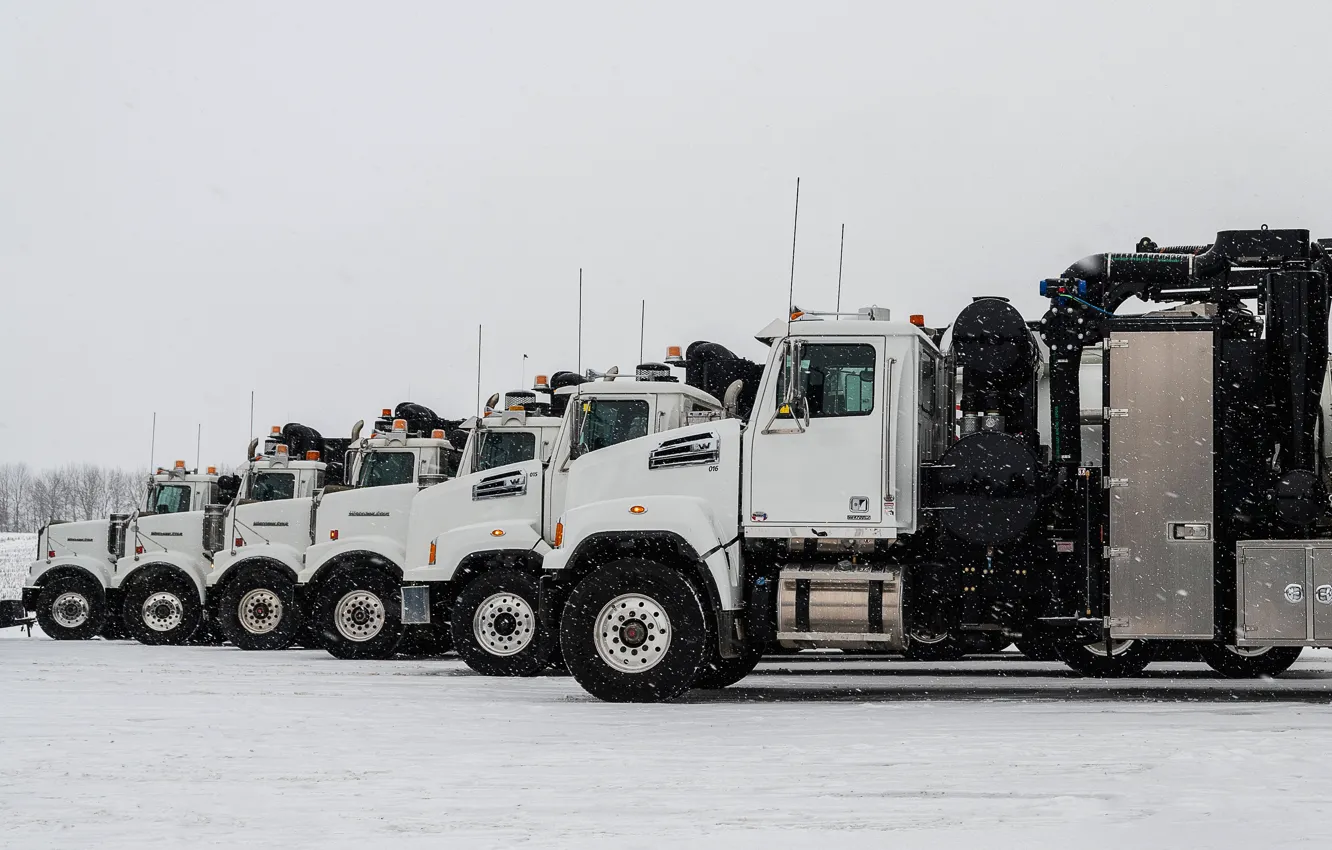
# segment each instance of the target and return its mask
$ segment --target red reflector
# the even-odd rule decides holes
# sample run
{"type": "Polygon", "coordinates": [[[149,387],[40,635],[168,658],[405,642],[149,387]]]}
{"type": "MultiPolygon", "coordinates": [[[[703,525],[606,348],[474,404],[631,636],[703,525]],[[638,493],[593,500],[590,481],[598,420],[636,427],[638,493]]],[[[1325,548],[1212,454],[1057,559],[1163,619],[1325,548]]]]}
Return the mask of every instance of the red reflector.
{"type": "Polygon", "coordinates": [[[244,539],[240,537],[236,537],[234,541],[234,547],[241,547],[245,545],[244,539]]]}
{"type": "Polygon", "coordinates": [[[47,558],[52,558],[56,557],[56,554],[54,550],[49,550],[47,554],[47,558]]]}
{"type": "Polygon", "coordinates": [[[337,541],[339,538],[339,533],[337,529],[332,529],[334,530],[330,530],[329,536],[331,541],[337,541]]]}
{"type": "Polygon", "coordinates": [[[143,546],[136,546],[135,551],[136,555],[140,555],[144,554],[145,550],[143,546]]]}

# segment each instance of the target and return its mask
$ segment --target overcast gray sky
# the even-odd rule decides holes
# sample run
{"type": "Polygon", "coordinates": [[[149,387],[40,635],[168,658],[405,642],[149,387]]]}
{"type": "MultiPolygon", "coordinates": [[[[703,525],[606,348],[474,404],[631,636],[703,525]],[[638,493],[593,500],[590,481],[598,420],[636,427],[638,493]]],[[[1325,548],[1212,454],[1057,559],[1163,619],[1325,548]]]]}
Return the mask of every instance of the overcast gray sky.
{"type": "Polygon", "coordinates": [[[477,324],[484,325],[484,394],[517,385],[526,352],[528,373],[574,367],[577,269],[585,268],[584,366],[630,368],[638,358],[640,298],[648,299],[647,354],[704,337],[756,357],[752,333],[785,309],[794,183],[802,177],[795,302],[810,309],[833,305],[840,224],[846,223],[844,305],[876,304],[945,324],[973,294],[1004,294],[1037,317],[1036,281],[1097,250],[1130,250],[1141,235],[1171,242],[1206,242],[1218,229],[1268,224],[1332,234],[1330,4],[1322,3],[471,3],[1,2],[0,16],[0,462],[148,464],[151,413],[158,411],[157,463],[194,456],[196,423],[203,423],[203,463],[239,463],[249,434],[249,391],[257,392],[256,429],[295,419],[334,435],[408,396],[453,417],[473,410],[477,324]]]}

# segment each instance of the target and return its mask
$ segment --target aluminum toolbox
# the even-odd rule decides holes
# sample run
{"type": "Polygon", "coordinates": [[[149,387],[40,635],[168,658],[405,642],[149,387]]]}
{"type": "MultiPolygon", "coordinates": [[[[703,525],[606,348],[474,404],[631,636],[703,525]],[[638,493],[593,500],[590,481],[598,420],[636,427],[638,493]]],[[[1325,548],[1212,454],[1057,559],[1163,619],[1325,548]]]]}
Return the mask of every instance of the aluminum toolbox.
{"type": "Polygon", "coordinates": [[[1263,540],[1237,542],[1237,627],[1236,644],[1242,646],[1281,645],[1291,646],[1332,645],[1332,540],[1263,540]]]}

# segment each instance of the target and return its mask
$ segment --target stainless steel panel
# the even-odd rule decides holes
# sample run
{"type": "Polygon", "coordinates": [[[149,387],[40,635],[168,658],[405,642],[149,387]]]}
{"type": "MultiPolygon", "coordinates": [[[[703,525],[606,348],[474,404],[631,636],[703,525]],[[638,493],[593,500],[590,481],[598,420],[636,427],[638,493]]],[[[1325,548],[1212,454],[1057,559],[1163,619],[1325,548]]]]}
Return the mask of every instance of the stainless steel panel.
{"type": "Polygon", "coordinates": [[[1238,548],[1238,563],[1242,595],[1240,628],[1243,642],[1306,641],[1308,634],[1308,568],[1306,547],[1298,545],[1256,545],[1241,543],[1238,548]]]}
{"type": "Polygon", "coordinates": [[[851,648],[905,649],[902,610],[901,575],[897,568],[846,569],[788,568],[780,572],[778,608],[778,640],[791,645],[851,648]],[[799,582],[808,582],[808,592],[803,603],[799,582]]]}
{"type": "Polygon", "coordinates": [[[1325,546],[1312,549],[1312,579],[1311,598],[1314,638],[1321,645],[1332,643],[1332,549],[1326,548],[1327,541],[1321,541],[1325,546]]]}
{"type": "Polygon", "coordinates": [[[1110,490],[1110,546],[1119,552],[1110,562],[1110,611],[1113,637],[1136,638],[1164,637],[1210,639],[1213,635],[1213,540],[1207,539],[1172,539],[1172,529],[1184,524],[1210,524],[1213,519],[1213,335],[1204,331],[1116,331],[1107,354],[1110,391],[1108,407],[1121,414],[1108,418],[1110,456],[1106,476],[1116,484],[1110,490]]]}

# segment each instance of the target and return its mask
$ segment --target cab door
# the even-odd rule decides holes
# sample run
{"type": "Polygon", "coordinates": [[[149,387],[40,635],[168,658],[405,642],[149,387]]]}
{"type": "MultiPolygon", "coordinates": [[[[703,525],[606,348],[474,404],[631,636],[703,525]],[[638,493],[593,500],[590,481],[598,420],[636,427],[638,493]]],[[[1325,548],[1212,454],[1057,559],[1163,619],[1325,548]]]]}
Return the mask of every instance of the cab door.
{"type": "Polygon", "coordinates": [[[779,379],[767,381],[752,418],[748,492],[749,515],[741,519],[751,526],[859,526],[880,524],[884,514],[886,447],[884,423],[889,404],[889,381],[882,337],[847,337],[835,338],[789,339],[783,349],[779,379]],[[797,401],[790,404],[785,382],[795,380],[797,401]]]}

